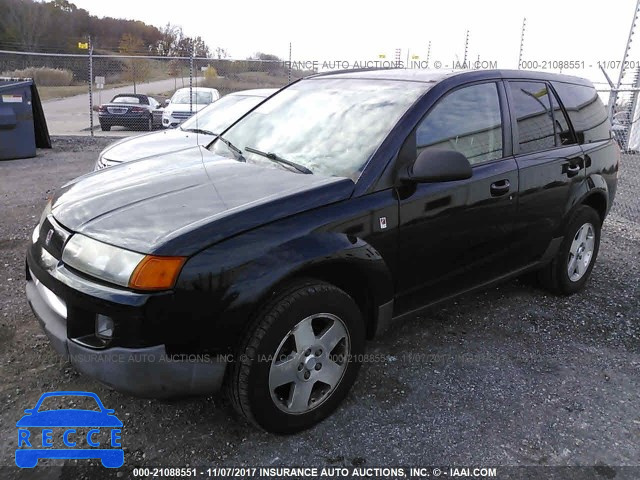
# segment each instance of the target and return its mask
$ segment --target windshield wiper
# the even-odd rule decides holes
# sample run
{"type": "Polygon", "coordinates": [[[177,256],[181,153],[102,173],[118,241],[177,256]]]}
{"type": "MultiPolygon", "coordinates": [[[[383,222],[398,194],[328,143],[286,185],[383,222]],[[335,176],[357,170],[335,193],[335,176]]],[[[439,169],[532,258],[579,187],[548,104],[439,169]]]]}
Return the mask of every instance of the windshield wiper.
{"type": "Polygon", "coordinates": [[[222,142],[235,154],[237,159],[242,162],[246,162],[241,150],[234,145],[229,141],[221,136],[220,134],[203,129],[195,128],[191,128],[187,129],[181,128],[182,131],[214,136],[214,137],[222,142]]]}
{"type": "Polygon", "coordinates": [[[287,160],[281,157],[274,153],[270,152],[264,152],[260,150],[250,147],[245,147],[245,151],[252,153],[262,156],[276,162],[293,167],[300,172],[306,174],[314,174],[311,170],[304,166],[295,162],[287,160]]]}

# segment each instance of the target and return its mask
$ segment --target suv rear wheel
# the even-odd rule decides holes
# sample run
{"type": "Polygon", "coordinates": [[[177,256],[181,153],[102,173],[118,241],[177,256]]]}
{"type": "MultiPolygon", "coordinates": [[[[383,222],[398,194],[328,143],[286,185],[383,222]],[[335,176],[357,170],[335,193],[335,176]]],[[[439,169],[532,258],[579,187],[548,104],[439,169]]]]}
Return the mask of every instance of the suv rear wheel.
{"type": "Polygon", "coordinates": [[[365,331],[360,310],[352,298],[334,285],[315,280],[298,281],[284,290],[264,307],[244,339],[227,378],[227,393],[237,411],[259,427],[274,433],[292,433],[310,427],[330,414],[344,398],[354,382],[360,367],[361,356],[364,351],[365,331]]]}
{"type": "Polygon", "coordinates": [[[539,279],[544,286],[555,293],[567,295],[575,293],[583,288],[589,277],[595,263],[599,248],[601,229],[601,219],[595,210],[587,206],[579,206],[567,227],[564,239],[558,253],[553,261],[539,272],[539,279]]]}

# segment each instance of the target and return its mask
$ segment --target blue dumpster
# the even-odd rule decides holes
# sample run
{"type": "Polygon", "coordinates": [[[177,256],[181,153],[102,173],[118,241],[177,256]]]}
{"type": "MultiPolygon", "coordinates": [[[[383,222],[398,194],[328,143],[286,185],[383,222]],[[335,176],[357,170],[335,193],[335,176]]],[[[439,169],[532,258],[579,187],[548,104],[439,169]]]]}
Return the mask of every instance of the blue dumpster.
{"type": "Polygon", "coordinates": [[[0,160],[16,159],[36,156],[36,147],[45,148],[52,148],[42,108],[35,84],[32,79],[22,79],[0,78],[0,160]]]}

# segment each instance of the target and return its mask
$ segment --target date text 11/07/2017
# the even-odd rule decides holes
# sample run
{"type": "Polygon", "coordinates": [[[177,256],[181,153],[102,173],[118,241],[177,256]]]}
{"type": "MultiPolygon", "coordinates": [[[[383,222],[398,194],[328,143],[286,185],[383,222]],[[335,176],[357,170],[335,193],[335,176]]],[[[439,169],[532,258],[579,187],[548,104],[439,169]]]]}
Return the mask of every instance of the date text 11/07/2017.
{"type": "Polygon", "coordinates": [[[158,476],[189,477],[201,476],[219,478],[245,478],[249,476],[256,478],[271,478],[275,477],[286,478],[313,477],[328,478],[379,477],[379,476],[396,478],[403,477],[438,477],[442,476],[455,477],[495,478],[497,474],[497,468],[481,467],[329,467],[212,467],[201,470],[191,467],[135,467],[132,472],[134,477],[154,477],[158,476]]]}

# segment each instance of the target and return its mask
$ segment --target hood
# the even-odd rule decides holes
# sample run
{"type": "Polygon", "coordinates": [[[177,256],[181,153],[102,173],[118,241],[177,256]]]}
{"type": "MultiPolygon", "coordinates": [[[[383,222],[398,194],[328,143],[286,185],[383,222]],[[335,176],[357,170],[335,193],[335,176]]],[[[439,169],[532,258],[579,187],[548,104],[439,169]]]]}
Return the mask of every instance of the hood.
{"type": "Polygon", "coordinates": [[[200,145],[206,145],[213,140],[212,136],[187,132],[177,129],[169,129],[161,131],[149,133],[121,140],[106,148],[101,154],[104,159],[114,162],[122,162],[140,159],[161,154],[177,152],[200,145]]]}
{"type": "Polygon", "coordinates": [[[214,155],[203,147],[195,147],[182,151],[130,162],[83,176],[64,186],[54,197],[52,213],[56,220],[68,229],[107,243],[142,253],[152,253],[162,255],[190,255],[206,247],[236,234],[291,215],[349,198],[355,185],[351,179],[300,174],[282,169],[239,162],[214,155]]]}

